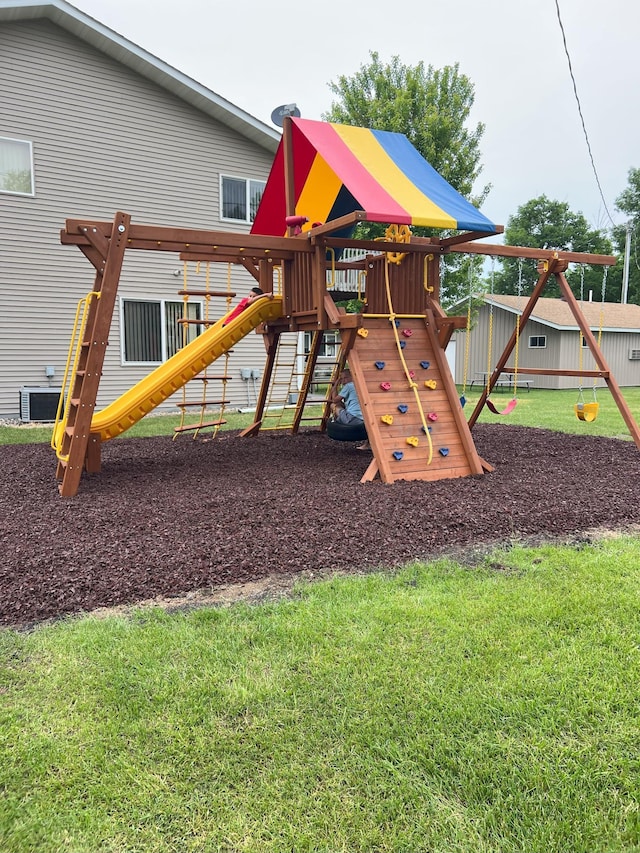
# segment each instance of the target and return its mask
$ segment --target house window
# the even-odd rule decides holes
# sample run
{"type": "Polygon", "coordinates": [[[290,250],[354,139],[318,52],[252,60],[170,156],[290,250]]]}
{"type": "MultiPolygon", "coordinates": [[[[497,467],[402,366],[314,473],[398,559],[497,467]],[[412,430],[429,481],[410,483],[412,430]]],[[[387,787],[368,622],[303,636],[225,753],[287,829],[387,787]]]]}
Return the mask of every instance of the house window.
{"type": "Polygon", "coordinates": [[[202,316],[201,303],[189,303],[166,301],[147,301],[124,299],[122,303],[122,335],[123,363],[131,364],[161,363],[177,353],[179,349],[191,342],[202,332],[201,324],[182,324],[178,321],[185,316],[191,320],[200,320],[202,316]]]}
{"type": "Polygon", "coordinates": [[[0,192],[22,195],[34,196],[32,142],[0,137],[0,192]]]}
{"type": "Polygon", "coordinates": [[[529,336],[529,348],[546,348],[546,338],[545,334],[540,336],[529,336]]]}
{"type": "Polygon", "coordinates": [[[222,203],[221,218],[223,219],[248,223],[253,222],[265,187],[265,182],[261,181],[227,176],[221,176],[221,195],[222,203]]]}
{"type": "MultiPolygon", "coordinates": [[[[337,329],[323,332],[323,338],[318,355],[321,358],[328,358],[336,360],[340,343],[340,337],[337,329]]],[[[304,352],[307,356],[310,352],[312,341],[312,332],[304,332],[304,352]]]]}

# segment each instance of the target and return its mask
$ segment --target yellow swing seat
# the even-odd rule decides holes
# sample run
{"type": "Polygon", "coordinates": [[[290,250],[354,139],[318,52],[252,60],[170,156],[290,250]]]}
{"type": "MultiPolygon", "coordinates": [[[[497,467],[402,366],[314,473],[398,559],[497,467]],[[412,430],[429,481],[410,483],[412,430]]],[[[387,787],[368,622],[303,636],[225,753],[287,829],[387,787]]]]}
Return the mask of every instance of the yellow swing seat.
{"type": "Polygon", "coordinates": [[[596,419],[599,407],[599,403],[595,402],[590,402],[588,403],[579,403],[575,404],[574,408],[577,418],[582,421],[591,423],[596,419]]]}

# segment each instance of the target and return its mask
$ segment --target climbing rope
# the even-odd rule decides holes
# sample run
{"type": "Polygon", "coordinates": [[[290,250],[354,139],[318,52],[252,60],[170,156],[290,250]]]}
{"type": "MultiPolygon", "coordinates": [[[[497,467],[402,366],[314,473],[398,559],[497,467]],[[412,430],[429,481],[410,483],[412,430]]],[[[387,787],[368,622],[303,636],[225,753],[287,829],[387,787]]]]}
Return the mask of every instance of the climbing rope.
{"type": "Polygon", "coordinates": [[[389,274],[389,259],[385,257],[385,283],[387,300],[389,312],[389,318],[394,334],[397,349],[406,378],[409,384],[409,388],[413,391],[420,415],[423,431],[427,437],[428,445],[428,454],[427,465],[431,464],[433,457],[433,446],[428,426],[418,391],[418,385],[414,381],[405,360],[398,332],[398,328],[395,321],[396,317],[393,307],[390,285],[389,274]]]}

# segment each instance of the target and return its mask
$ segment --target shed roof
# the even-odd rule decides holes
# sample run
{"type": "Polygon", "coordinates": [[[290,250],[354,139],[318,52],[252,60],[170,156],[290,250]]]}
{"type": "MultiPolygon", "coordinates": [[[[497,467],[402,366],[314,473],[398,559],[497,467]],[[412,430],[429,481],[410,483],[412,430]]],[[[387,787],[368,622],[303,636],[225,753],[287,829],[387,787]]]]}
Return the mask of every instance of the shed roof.
{"type": "MultiPolygon", "coordinates": [[[[291,138],[296,215],[307,216],[309,224],[330,222],[356,210],[364,210],[369,221],[440,228],[497,233],[496,226],[459,193],[428,163],[403,134],[292,117],[291,138]]],[[[251,233],[280,236],[286,233],[285,162],[284,139],[280,144],[251,233]]]]}
{"type": "MultiPolygon", "coordinates": [[[[640,306],[633,304],[590,302],[580,302],[580,308],[590,328],[598,330],[602,321],[602,331],[621,332],[640,332],[640,306]]],[[[530,319],[559,330],[577,330],[577,325],[567,302],[559,298],[539,298],[530,319]]],[[[528,297],[521,297],[509,295],[485,294],[484,298],[486,302],[516,314],[521,314],[528,301],[528,297]]]]}
{"type": "Polygon", "coordinates": [[[0,0],[0,22],[16,22],[28,20],[47,19],[124,65],[155,83],[268,151],[275,152],[281,136],[279,132],[195,81],[63,0],[48,0],[42,3],[35,0],[0,0]]]}

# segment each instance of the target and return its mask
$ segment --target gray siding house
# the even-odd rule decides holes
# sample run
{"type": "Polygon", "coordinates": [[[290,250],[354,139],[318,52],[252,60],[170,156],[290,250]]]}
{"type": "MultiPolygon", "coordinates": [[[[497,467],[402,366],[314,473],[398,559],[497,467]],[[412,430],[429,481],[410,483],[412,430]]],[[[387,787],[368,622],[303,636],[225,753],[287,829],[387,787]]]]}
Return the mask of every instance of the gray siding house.
{"type": "MultiPolygon", "coordinates": [[[[540,298],[521,335],[518,353],[519,367],[547,369],[576,369],[580,368],[581,352],[579,331],[568,304],[561,299],[540,298]]],[[[601,332],[601,350],[619,386],[640,386],[640,306],[631,304],[583,302],[581,308],[588,324],[597,340],[601,332]]],[[[503,352],[515,328],[517,315],[521,315],[528,300],[524,297],[501,295],[485,295],[476,320],[469,334],[467,372],[467,385],[482,385],[488,369],[490,348],[491,352],[491,371],[503,352]],[[489,350],[489,328],[492,314],[492,342],[489,350]]],[[[535,387],[552,389],[577,388],[581,382],[574,376],[526,375],[535,387]]],[[[464,381],[465,367],[466,331],[460,331],[455,337],[455,381],[461,385],[464,381]]],[[[590,351],[583,343],[582,350],[582,369],[588,370],[596,367],[590,351]]],[[[582,387],[591,387],[592,379],[583,379],[582,387]]],[[[507,364],[514,366],[514,353],[507,364]]]]}
{"type": "MultiPolygon", "coordinates": [[[[118,210],[131,214],[133,223],[248,232],[281,134],[61,0],[40,3],[0,0],[0,347],[0,418],[18,417],[21,387],[59,386],[65,367],[77,304],[93,288],[94,268],[76,247],[60,245],[60,232],[68,217],[111,221],[118,210]]],[[[117,398],[173,352],[185,273],[181,261],[171,253],[127,252],[98,399],[100,408],[117,398]]],[[[262,336],[250,335],[233,351],[227,393],[231,406],[247,406],[249,388],[246,375],[259,375],[265,359],[262,336]]],[[[212,264],[208,288],[234,291],[233,305],[255,282],[244,269],[212,264]]],[[[187,314],[198,319],[219,317],[228,310],[226,300],[193,299],[187,314]]],[[[187,286],[202,289],[207,270],[188,269],[187,286]]],[[[163,406],[175,410],[177,394],[163,406]]]]}

